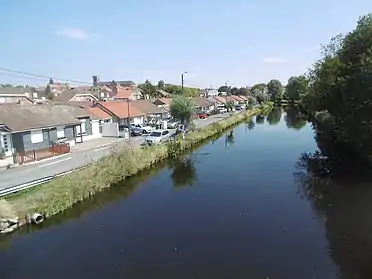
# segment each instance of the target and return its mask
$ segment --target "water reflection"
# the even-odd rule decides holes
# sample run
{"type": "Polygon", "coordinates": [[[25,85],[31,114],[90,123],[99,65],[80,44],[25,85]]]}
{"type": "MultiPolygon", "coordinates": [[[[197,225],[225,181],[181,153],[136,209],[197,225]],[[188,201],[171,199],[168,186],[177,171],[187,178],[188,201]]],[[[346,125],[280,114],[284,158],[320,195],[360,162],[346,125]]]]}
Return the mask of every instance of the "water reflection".
{"type": "Polygon", "coordinates": [[[284,117],[285,123],[286,121],[286,126],[291,129],[294,129],[298,131],[305,127],[307,123],[307,121],[306,117],[302,114],[297,106],[286,106],[285,105],[284,110],[286,113],[286,115],[284,117]]]}
{"type": "Polygon", "coordinates": [[[234,130],[232,130],[226,134],[225,139],[225,148],[232,146],[234,143],[234,130]]]}
{"type": "Polygon", "coordinates": [[[197,179],[197,173],[195,165],[195,157],[194,155],[190,155],[188,156],[181,156],[181,157],[174,160],[170,163],[170,169],[172,170],[171,179],[172,177],[174,187],[178,187],[193,186],[197,179]]]}
{"type": "Polygon", "coordinates": [[[279,123],[281,119],[282,111],[282,107],[280,106],[275,106],[267,115],[267,122],[271,125],[275,125],[279,123]]]}
{"type": "Polygon", "coordinates": [[[259,115],[256,115],[256,124],[264,124],[265,120],[265,116],[261,114],[257,114],[259,115]]]}
{"type": "Polygon", "coordinates": [[[299,186],[299,192],[308,199],[319,215],[323,216],[326,230],[326,235],[329,245],[329,253],[334,262],[339,268],[340,278],[351,278],[368,279],[372,278],[372,220],[370,213],[372,209],[372,183],[371,166],[336,152],[335,147],[324,134],[316,128],[315,138],[320,150],[314,153],[303,153],[297,163],[295,177],[299,186]]]}

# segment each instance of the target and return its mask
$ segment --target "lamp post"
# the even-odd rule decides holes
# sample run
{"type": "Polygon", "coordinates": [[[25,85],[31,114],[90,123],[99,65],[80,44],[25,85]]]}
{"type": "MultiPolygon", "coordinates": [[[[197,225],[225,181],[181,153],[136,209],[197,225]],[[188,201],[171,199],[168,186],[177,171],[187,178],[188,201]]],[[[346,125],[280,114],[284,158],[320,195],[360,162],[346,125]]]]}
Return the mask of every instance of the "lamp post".
{"type": "Polygon", "coordinates": [[[181,92],[183,96],[184,90],[184,75],[188,73],[186,72],[185,72],[181,74],[181,92]]]}
{"type": "Polygon", "coordinates": [[[228,93],[228,89],[229,91],[228,84],[230,81],[226,81],[225,83],[226,89],[226,93],[225,98],[226,106],[227,108],[227,103],[228,99],[227,101],[228,93]]]}

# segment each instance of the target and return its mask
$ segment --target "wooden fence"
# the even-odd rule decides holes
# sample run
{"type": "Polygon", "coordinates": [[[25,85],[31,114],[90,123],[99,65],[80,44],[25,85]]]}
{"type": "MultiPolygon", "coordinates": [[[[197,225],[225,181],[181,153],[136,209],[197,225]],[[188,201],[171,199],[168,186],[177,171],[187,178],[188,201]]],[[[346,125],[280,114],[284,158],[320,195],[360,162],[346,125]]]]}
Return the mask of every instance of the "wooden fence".
{"type": "Polygon", "coordinates": [[[33,162],[60,155],[65,154],[70,152],[70,144],[68,143],[62,143],[60,144],[55,144],[51,146],[46,148],[29,150],[30,151],[18,152],[15,156],[15,163],[22,165],[31,162],[33,162]]]}

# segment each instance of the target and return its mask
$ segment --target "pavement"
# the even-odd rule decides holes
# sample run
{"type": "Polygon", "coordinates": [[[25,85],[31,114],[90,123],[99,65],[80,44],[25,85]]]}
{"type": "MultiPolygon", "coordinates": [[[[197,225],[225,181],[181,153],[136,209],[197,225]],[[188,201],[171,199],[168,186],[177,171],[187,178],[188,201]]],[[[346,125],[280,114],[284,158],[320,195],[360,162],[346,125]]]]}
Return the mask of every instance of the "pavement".
{"type": "MultiPolygon", "coordinates": [[[[71,153],[36,162],[27,164],[9,169],[0,169],[0,190],[13,187],[22,184],[49,176],[51,176],[78,168],[83,166],[94,160],[101,158],[110,154],[112,148],[131,147],[139,147],[144,141],[145,136],[140,136],[127,139],[115,138],[108,138],[104,137],[90,140],[80,144],[75,145],[71,147],[71,153]]],[[[206,126],[229,116],[229,114],[224,114],[214,115],[206,119],[199,119],[195,120],[195,124],[196,128],[206,126]]]]}

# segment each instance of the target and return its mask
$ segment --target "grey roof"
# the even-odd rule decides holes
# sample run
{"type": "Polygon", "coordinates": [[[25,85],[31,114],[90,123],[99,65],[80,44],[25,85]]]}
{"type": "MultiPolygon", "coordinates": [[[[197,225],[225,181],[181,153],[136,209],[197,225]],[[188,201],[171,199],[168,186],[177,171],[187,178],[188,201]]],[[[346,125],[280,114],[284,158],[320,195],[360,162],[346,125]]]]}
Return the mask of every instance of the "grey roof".
{"type": "Polygon", "coordinates": [[[146,114],[161,114],[166,113],[169,111],[162,107],[157,107],[157,106],[153,104],[151,100],[137,100],[131,102],[141,111],[146,114]]]}
{"type": "Polygon", "coordinates": [[[98,82],[98,85],[112,85],[110,84],[115,83],[121,85],[134,85],[136,84],[132,81],[118,81],[112,80],[114,81],[104,82],[98,82]]]}
{"type": "Polygon", "coordinates": [[[197,106],[204,107],[212,106],[214,103],[212,101],[207,98],[201,97],[197,97],[193,98],[194,101],[197,106]]]}
{"type": "Polygon", "coordinates": [[[60,103],[68,103],[72,98],[78,94],[90,94],[97,98],[97,100],[98,100],[97,96],[91,91],[84,89],[80,89],[76,88],[74,89],[69,89],[65,90],[56,96],[55,97],[53,100],[53,102],[60,103]]]}
{"type": "Polygon", "coordinates": [[[44,128],[67,125],[77,125],[81,122],[75,118],[75,110],[72,106],[64,105],[0,105],[0,124],[4,124],[14,132],[27,131],[27,130],[44,128]]]}
{"type": "Polygon", "coordinates": [[[20,94],[25,95],[25,93],[32,93],[31,88],[27,88],[21,87],[23,88],[13,87],[0,87],[0,94],[20,94]]]}

